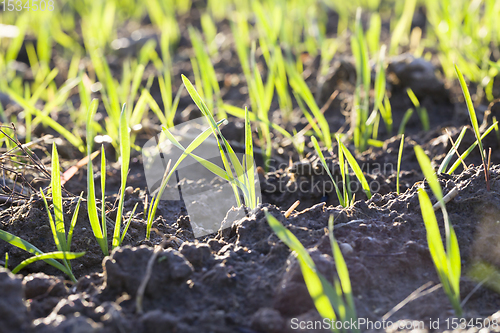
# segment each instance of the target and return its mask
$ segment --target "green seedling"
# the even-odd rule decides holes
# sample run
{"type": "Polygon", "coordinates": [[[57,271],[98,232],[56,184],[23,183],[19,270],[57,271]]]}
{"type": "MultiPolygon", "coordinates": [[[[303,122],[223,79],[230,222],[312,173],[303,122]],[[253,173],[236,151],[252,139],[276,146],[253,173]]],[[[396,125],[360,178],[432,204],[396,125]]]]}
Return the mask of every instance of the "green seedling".
{"type": "Polygon", "coordinates": [[[221,133],[219,127],[225,120],[216,122],[212,114],[190,81],[184,76],[182,76],[184,84],[193,100],[207,120],[210,126],[196,137],[186,148],[182,146],[166,127],[163,127],[163,132],[172,144],[183,151],[182,155],[178,159],[171,169],[170,166],[170,161],[167,167],[159,189],[152,199],[148,211],[146,238],[149,239],[151,227],[154,219],[159,202],[170,179],[182,161],[189,155],[214,174],[229,182],[233,189],[237,205],[241,206],[240,191],[243,193],[243,203],[252,210],[259,204],[256,198],[255,181],[255,174],[253,158],[253,146],[250,123],[250,113],[246,108],[245,113],[245,145],[246,151],[242,162],[239,161],[233,149],[221,133]],[[203,143],[212,133],[216,138],[224,168],[222,168],[213,163],[198,156],[192,152],[203,143]]]}
{"type": "Polygon", "coordinates": [[[464,126],[458,137],[458,138],[455,143],[452,143],[452,146],[440,165],[438,169],[438,173],[445,173],[447,167],[452,158],[455,153],[458,153],[458,149],[465,134],[467,129],[468,128],[464,126]]]}
{"type": "Polygon", "coordinates": [[[411,108],[406,111],[400,124],[399,130],[398,131],[398,135],[400,135],[404,134],[406,125],[409,120],[413,114],[414,110],[411,108]]]}
{"type": "Polygon", "coordinates": [[[418,99],[411,88],[407,88],[407,93],[413,104],[422,123],[423,129],[425,131],[429,131],[430,127],[430,125],[428,115],[426,108],[422,107],[418,99]]]}
{"type": "Polygon", "coordinates": [[[387,129],[388,134],[392,134],[393,124],[392,114],[392,110],[390,102],[386,94],[383,100],[383,103],[380,103],[379,106],[380,113],[385,124],[387,129]]]}
{"type": "MultiPolygon", "coordinates": [[[[70,253],[70,249],[73,235],[74,228],[76,224],[81,200],[81,195],[80,197],[72,217],[70,227],[67,236],[65,230],[63,209],[60,167],[56,144],[53,142],[52,153],[52,162],[51,166],[52,170],[51,175],[51,185],[52,199],[54,210],[54,218],[53,218],[46,199],[44,192],[40,190],[41,195],[44,201],[48,216],[55,244],[59,252],[63,253],[62,261],[66,269],[65,274],[66,272],[72,281],[76,282],[76,279],[73,274],[69,260],[74,259],[76,254],[68,255],[66,258],[65,254],[70,253]]],[[[37,255],[42,253],[36,253],[37,255]]],[[[81,256],[85,253],[81,253],[81,256]]]]}
{"type": "MultiPolygon", "coordinates": [[[[341,171],[343,186],[344,199],[344,203],[346,203],[346,206],[351,206],[354,202],[350,186],[350,181],[348,169],[348,165],[345,160],[345,156],[344,155],[342,146],[339,143],[338,148],[338,152],[339,166],[341,171]]],[[[338,134],[336,137],[337,141],[340,141],[338,134]]]]}
{"type": "Polygon", "coordinates": [[[427,239],[430,252],[433,261],[444,290],[450,301],[454,309],[457,316],[462,316],[462,308],[460,302],[460,289],[461,261],[459,247],[456,235],[453,227],[449,220],[446,208],[443,199],[442,190],[435,172],[428,157],[420,146],[415,146],[415,153],[421,168],[434,195],[438,201],[440,207],[443,214],[445,231],[446,252],[442,240],[437,221],[432,204],[426,192],[423,188],[418,188],[418,195],[425,226],[427,233],[427,239]]]}
{"type": "Polygon", "coordinates": [[[401,140],[398,155],[397,174],[397,181],[396,179],[397,185],[396,183],[397,191],[398,196],[400,193],[400,174],[401,162],[404,144],[404,139],[405,135],[404,134],[401,136],[401,140]]]}
{"type": "Polygon", "coordinates": [[[126,183],[129,170],[130,156],[130,152],[131,148],[130,143],[130,134],[126,106],[124,103],[120,118],[120,125],[119,129],[120,135],[120,145],[121,167],[121,179],[120,196],[116,218],[112,243],[113,248],[120,246],[126,234],[130,220],[122,232],[121,225],[123,217],[123,212],[126,183]]]}
{"type": "Polygon", "coordinates": [[[369,117],[369,105],[370,97],[369,95],[371,79],[371,68],[369,62],[368,48],[361,21],[361,9],[359,9],[356,14],[355,32],[351,39],[351,47],[355,62],[357,76],[352,113],[354,128],[354,144],[357,150],[364,151],[367,147],[367,141],[372,131],[371,124],[368,123],[369,117]]]}
{"type": "MultiPolygon", "coordinates": [[[[30,243],[10,233],[0,229],[0,238],[10,244],[30,253],[34,254],[34,256],[22,262],[12,270],[13,274],[18,272],[27,265],[38,260],[43,260],[47,263],[63,272],[71,278],[73,282],[77,282],[70,269],[55,259],[62,259],[69,260],[78,258],[84,255],[85,252],[74,253],[72,252],[63,252],[59,251],[48,253],[43,252],[30,243]]],[[[7,269],[8,261],[8,255],[6,254],[5,268],[7,269]]]]}
{"type": "Polygon", "coordinates": [[[102,211],[101,221],[99,221],[97,208],[92,158],[90,157],[92,150],[92,144],[94,136],[92,129],[92,124],[98,105],[98,100],[94,99],[91,104],[88,112],[87,121],[87,149],[88,153],[87,176],[87,207],[89,219],[93,233],[102,251],[105,256],[109,255],[107,236],[107,229],[105,213],[106,209],[105,204],[105,199],[104,195],[105,191],[106,165],[104,147],[102,147],[101,154],[101,180],[102,200],[101,213],[102,211]]]}
{"type": "Polygon", "coordinates": [[[329,176],[335,188],[336,193],[340,204],[344,207],[347,207],[348,203],[345,199],[344,195],[342,195],[334,177],[333,176],[327,164],[325,159],[318,142],[316,138],[312,135],[311,140],[316,151],[324,168],[329,176]]]}
{"type": "Polygon", "coordinates": [[[359,165],[354,157],[351,153],[345,146],[339,138],[337,138],[339,146],[342,148],[342,151],[346,158],[349,165],[354,172],[357,178],[361,184],[363,189],[369,200],[372,197],[369,185],[359,165]]]}
{"type": "MultiPolygon", "coordinates": [[[[333,256],[338,277],[335,277],[333,285],[319,272],[314,262],[306,249],[295,236],[274,217],[266,211],[265,212],[268,223],[279,239],[289,247],[296,256],[300,266],[306,286],[318,312],[323,318],[334,321],[346,322],[357,321],[357,317],[348,269],[343,256],[333,234],[333,215],[329,219],[329,235],[333,256]]],[[[336,332],[345,332],[347,329],[332,329],[336,332]]],[[[353,329],[350,331],[359,332],[359,330],[353,329]]]]}
{"type": "Polygon", "coordinates": [[[320,110],[309,88],[301,75],[293,65],[288,62],[286,66],[289,82],[297,97],[298,96],[304,101],[317,121],[317,126],[312,117],[308,117],[308,121],[326,147],[330,150],[332,149],[332,140],[329,126],[324,114],[320,110]]]}
{"type": "Polygon", "coordinates": [[[478,144],[484,169],[486,185],[488,191],[490,190],[489,173],[485,152],[483,148],[481,136],[479,130],[479,126],[473,103],[467,85],[463,76],[458,67],[455,64],[455,69],[463,92],[474,133],[476,137],[478,144]]]}
{"type": "MultiPolygon", "coordinates": [[[[478,144],[479,140],[476,140],[455,162],[446,173],[448,174],[452,174],[459,166],[461,162],[465,160],[466,158],[473,150],[478,144]]],[[[480,137],[480,140],[483,140],[495,127],[496,126],[498,126],[498,122],[496,122],[490,126],[480,137]]]]}

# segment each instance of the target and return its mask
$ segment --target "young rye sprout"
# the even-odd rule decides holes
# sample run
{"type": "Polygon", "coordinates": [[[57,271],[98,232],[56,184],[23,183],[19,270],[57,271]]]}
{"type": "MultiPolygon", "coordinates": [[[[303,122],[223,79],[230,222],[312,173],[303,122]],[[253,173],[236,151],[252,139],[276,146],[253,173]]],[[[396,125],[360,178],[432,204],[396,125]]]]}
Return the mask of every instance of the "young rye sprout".
{"type": "Polygon", "coordinates": [[[182,146],[171,132],[165,127],[162,128],[163,132],[173,145],[182,150],[182,154],[174,165],[170,169],[170,161],[166,170],[159,189],[152,199],[148,209],[146,238],[149,239],[151,227],[154,219],[159,202],[170,179],[180,164],[186,157],[190,156],[207,169],[214,174],[229,182],[232,186],[235,197],[236,203],[239,207],[243,203],[252,210],[256,208],[259,203],[256,196],[255,181],[256,181],[254,164],[253,145],[249,111],[245,108],[245,153],[241,162],[239,160],[232,147],[222,134],[219,127],[225,120],[216,121],[211,112],[205,104],[195,88],[183,74],[182,78],[188,92],[193,100],[209,123],[210,127],[206,129],[201,133],[186,147],[182,146]],[[224,169],[192,152],[203,143],[212,133],[216,139],[224,169]],[[240,193],[242,194],[243,201],[242,203],[240,193]]]}
{"type": "Polygon", "coordinates": [[[459,247],[456,235],[453,227],[448,218],[448,214],[444,203],[442,190],[435,172],[428,157],[420,146],[415,146],[415,152],[421,168],[434,195],[438,201],[440,207],[443,214],[445,232],[446,252],[442,241],[435,213],[431,202],[426,192],[423,188],[418,188],[418,195],[422,214],[427,234],[427,239],[430,252],[433,261],[444,291],[448,297],[454,309],[457,316],[462,316],[462,308],[460,302],[460,289],[461,261],[459,247]]]}
{"type": "Polygon", "coordinates": [[[398,155],[397,174],[397,185],[396,183],[397,191],[398,196],[400,193],[400,172],[401,162],[404,144],[404,134],[402,134],[401,139],[398,155]]]}
{"type": "MultiPolygon", "coordinates": [[[[11,273],[16,273],[26,266],[37,261],[42,260],[60,270],[70,277],[71,280],[76,283],[76,279],[72,272],[72,269],[69,260],[75,259],[83,256],[85,252],[74,253],[70,251],[74,228],[76,224],[81,200],[81,195],[79,198],[71,220],[70,227],[67,236],[65,230],[62,197],[60,168],[56,145],[54,142],[52,153],[52,162],[51,183],[52,199],[54,210],[54,217],[53,217],[48,205],[44,192],[40,188],[40,192],[45,204],[47,211],[50,225],[55,244],[58,250],[53,252],[45,253],[30,243],[6,231],[0,230],[0,238],[12,245],[35,255],[27,259],[22,262],[13,269],[11,273]],[[57,259],[62,260],[63,264],[56,260],[57,259]]],[[[6,254],[5,266],[7,267],[8,259],[6,254]]]]}
{"type": "Polygon", "coordinates": [[[334,186],[339,202],[343,207],[347,207],[353,204],[354,202],[349,185],[347,164],[351,167],[362,186],[362,188],[369,200],[372,197],[370,187],[359,165],[354,157],[337,135],[336,137],[339,147],[339,164],[341,171],[343,183],[343,190],[344,194],[342,195],[338,186],[327,164],[318,142],[316,138],[313,135],[311,138],[313,145],[323,166],[330,178],[334,186]],[[344,156],[348,160],[345,164],[344,156]]]}
{"type": "Polygon", "coordinates": [[[479,146],[480,153],[483,165],[485,176],[486,186],[488,191],[490,190],[489,173],[486,157],[485,151],[484,151],[481,139],[482,139],[481,135],[480,135],[478,122],[471,96],[470,95],[468,87],[462,74],[458,67],[455,64],[455,68],[464,96],[468,110],[469,115],[473,129],[475,135],[479,146]]]}
{"type": "MultiPolygon", "coordinates": [[[[336,270],[338,277],[335,277],[333,286],[318,270],[307,250],[293,234],[286,228],[273,216],[265,210],[266,217],[269,224],[272,229],[281,241],[287,245],[294,253],[299,263],[306,286],[318,312],[323,318],[335,321],[346,322],[357,321],[357,315],[353,297],[349,273],[343,256],[339,246],[333,235],[333,215],[330,216],[328,224],[330,241],[336,270]]],[[[339,330],[333,327],[334,332],[346,331],[346,329],[339,330]]],[[[360,332],[356,329],[350,329],[354,332],[360,332]]]]}

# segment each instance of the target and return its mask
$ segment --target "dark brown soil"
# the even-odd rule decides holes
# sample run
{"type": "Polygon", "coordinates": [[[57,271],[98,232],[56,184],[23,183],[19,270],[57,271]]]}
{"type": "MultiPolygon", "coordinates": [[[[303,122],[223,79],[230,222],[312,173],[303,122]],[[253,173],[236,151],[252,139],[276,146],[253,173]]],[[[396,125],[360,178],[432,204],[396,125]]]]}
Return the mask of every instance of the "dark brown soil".
{"type": "MultiPolygon", "coordinates": [[[[381,124],[382,148],[372,148],[356,157],[375,193],[369,201],[360,187],[355,193],[356,202],[351,208],[341,208],[331,185],[325,192],[322,187],[330,182],[310,145],[306,146],[307,157],[301,161],[291,145],[280,145],[281,137],[275,132],[274,137],[281,149],[274,149],[270,169],[260,176],[263,205],[219,233],[195,239],[183,201],[161,201],[150,241],[145,241],[146,227],[143,210],[147,189],[140,152],[133,152],[125,205],[126,217],[130,215],[135,204],[139,203],[123,246],[104,258],[91,230],[84,201],[81,205],[72,245],[72,251],[86,251],[86,255],[71,262],[78,283],[73,284],[59,271],[43,262],[29,265],[16,276],[0,267],[0,332],[232,332],[247,333],[324,332],[312,329],[292,330],[294,320],[321,320],[308,293],[297,260],[271,230],[264,216],[265,208],[298,237],[325,276],[332,277],[335,269],[326,228],[330,214],[335,218],[335,236],[342,248],[349,271],[359,318],[377,321],[425,283],[440,284],[429,252],[417,194],[418,187],[426,185],[412,148],[417,144],[422,146],[437,167],[451,147],[444,129],[448,128],[454,140],[469,120],[459,91],[455,85],[448,90],[430,63],[403,56],[390,60],[388,74],[394,125],[392,134],[381,124]],[[411,87],[429,113],[431,131],[424,132],[416,112],[407,124],[402,165],[400,195],[396,195],[396,167],[400,138],[394,135],[406,110],[412,106],[406,94],[406,87],[411,87]],[[145,289],[141,312],[137,302],[138,288],[145,277],[148,263],[159,243],[165,245],[153,263],[151,275],[145,289]],[[301,203],[288,219],[283,214],[297,199],[301,203]],[[289,167],[289,158],[296,162],[289,167]]],[[[460,192],[446,207],[457,234],[462,258],[461,297],[467,300],[464,309],[466,319],[487,318],[500,321],[500,295],[467,274],[475,262],[485,262],[500,269],[499,229],[500,200],[500,145],[493,132],[482,143],[492,149],[491,190],[487,192],[479,153],[476,148],[466,160],[470,167],[464,171],[461,165],[454,176],[440,176],[445,194],[457,186],[460,192]]],[[[44,204],[39,196],[33,195],[11,205],[7,202],[0,207],[0,228],[28,241],[43,251],[55,251],[55,246],[44,204]]],[[[333,132],[344,126],[352,98],[354,69],[349,59],[335,58],[327,77],[318,77],[319,57],[306,64],[313,74],[306,80],[322,105],[335,89],[342,90],[325,114],[333,132]]],[[[428,329],[430,322],[439,320],[440,327],[432,327],[431,331],[452,330],[445,320],[453,317],[453,311],[443,289],[438,290],[409,302],[390,317],[389,321],[408,320],[422,321],[428,329]]],[[[245,85],[233,46],[231,42],[216,67],[225,102],[240,106],[248,104],[248,94],[242,89],[245,85]],[[236,76],[238,84],[227,85],[226,75],[236,76]]],[[[114,152],[110,146],[107,189],[108,218],[116,219],[115,203],[120,184],[119,164],[112,162],[114,152]]],[[[180,74],[193,74],[188,56],[189,46],[186,30],[174,59],[175,86],[180,86],[180,74]]],[[[10,269],[30,256],[25,252],[0,241],[0,259],[8,252],[10,269]]],[[[222,133],[233,143],[241,143],[243,137],[242,120],[232,118],[222,133]]],[[[176,123],[200,116],[187,95],[182,96],[176,123]]],[[[65,186],[74,195],[86,190],[86,171],[84,167],[65,186]]],[[[64,166],[74,165],[83,155],[62,142],[59,149],[64,166]]],[[[284,124],[280,112],[274,112],[271,119],[288,130],[306,126],[303,117],[284,124]]],[[[63,205],[68,226],[76,204],[75,196],[68,195],[63,205]]],[[[153,126],[139,133],[136,145],[144,144],[158,128],[153,126]]],[[[138,51],[132,47],[113,55],[116,71],[120,60],[138,51]]],[[[46,141],[35,151],[45,165],[50,165],[46,141]]],[[[483,104],[478,113],[484,129],[492,123],[483,104]]],[[[460,147],[468,147],[476,140],[469,129],[460,147]]],[[[336,165],[335,145],[332,154],[325,152],[329,164],[336,165]]],[[[36,135],[56,134],[47,129],[38,127],[36,135]]],[[[159,88],[154,81],[152,95],[160,101],[159,88]]],[[[202,188],[212,178],[189,185],[202,188]]],[[[223,23],[220,29],[229,34],[229,24],[223,23]]],[[[12,105],[7,111],[13,114],[21,110],[12,105]]],[[[262,158],[256,154],[256,163],[262,167],[262,158]]],[[[112,238],[113,229],[108,227],[108,239],[112,238]]],[[[438,213],[439,225],[443,225],[442,216],[438,213]]],[[[278,109],[278,101],[273,101],[273,109],[278,109]]],[[[96,169],[96,185],[101,183],[96,169]]],[[[500,331],[499,324],[489,331],[500,331]]],[[[361,331],[376,331],[364,326],[361,331]]],[[[358,185],[352,173],[353,187],[358,185]]]]}

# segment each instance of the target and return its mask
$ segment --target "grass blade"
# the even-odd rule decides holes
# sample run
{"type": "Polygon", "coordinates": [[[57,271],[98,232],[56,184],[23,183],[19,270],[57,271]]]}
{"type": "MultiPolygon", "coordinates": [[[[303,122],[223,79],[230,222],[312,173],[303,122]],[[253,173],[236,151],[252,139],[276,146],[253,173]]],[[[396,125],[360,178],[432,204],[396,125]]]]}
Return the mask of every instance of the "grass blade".
{"type": "Polygon", "coordinates": [[[122,234],[120,244],[123,243],[125,237],[132,220],[132,216],[133,217],[135,212],[138,205],[138,203],[136,203],[134,207],[126,224],[122,234]]]}
{"type": "Polygon", "coordinates": [[[97,210],[95,187],[92,158],[90,156],[92,149],[92,143],[94,140],[94,134],[92,130],[92,124],[98,105],[98,100],[94,99],[90,105],[87,118],[87,150],[89,158],[88,157],[87,172],[87,209],[90,225],[95,238],[105,256],[109,255],[107,239],[107,234],[102,232],[105,228],[105,221],[103,221],[104,226],[103,227],[99,221],[97,210]]]}
{"type": "Polygon", "coordinates": [[[359,165],[356,160],[350,152],[340,140],[339,139],[339,144],[342,148],[344,154],[350,166],[354,172],[356,176],[360,182],[364,191],[369,199],[372,197],[369,185],[359,165]]]}
{"type": "Polygon", "coordinates": [[[80,252],[76,253],[70,252],[55,251],[55,252],[44,253],[36,255],[27,259],[23,261],[12,270],[12,273],[15,274],[28,265],[37,261],[41,260],[56,259],[60,259],[69,260],[78,258],[83,256],[86,252],[80,252]]]}
{"type": "Polygon", "coordinates": [[[440,165],[438,169],[438,173],[442,173],[446,172],[446,169],[448,165],[456,151],[458,152],[458,149],[467,129],[468,128],[464,126],[459,136],[454,145],[454,147],[452,146],[440,165]]]}
{"type": "Polygon", "coordinates": [[[476,138],[478,142],[480,153],[484,165],[486,160],[486,159],[481,139],[481,135],[480,135],[478,122],[473,103],[467,85],[463,76],[457,65],[455,65],[455,68],[464,96],[468,110],[469,115],[471,122],[476,138]]]}
{"type": "MultiPolygon", "coordinates": [[[[478,144],[478,139],[461,155],[461,159],[457,159],[457,160],[448,171],[447,174],[451,174],[452,173],[457,169],[461,162],[461,160],[465,160],[465,159],[472,151],[478,144]]],[[[481,141],[482,140],[498,125],[498,121],[497,123],[492,124],[483,134],[481,137],[481,141]]]]}
{"type": "Polygon", "coordinates": [[[81,201],[82,199],[83,193],[82,191],[79,198],[71,220],[70,228],[68,232],[67,241],[67,247],[68,251],[70,251],[72,240],[74,229],[75,226],[78,218],[78,215],[81,201]]]}
{"type": "Polygon", "coordinates": [[[346,207],[347,203],[346,203],[344,198],[340,192],[340,191],[332,174],[327,164],[323,154],[317,140],[314,136],[313,137],[312,135],[311,140],[316,151],[324,168],[328,174],[335,188],[338,199],[340,203],[343,207],[346,207]]]}
{"type": "Polygon", "coordinates": [[[121,223],[123,216],[123,211],[125,190],[129,168],[130,156],[130,138],[128,122],[128,116],[125,103],[121,111],[120,120],[120,144],[121,166],[121,179],[120,196],[115,224],[114,235],[113,234],[112,246],[113,248],[117,247],[121,245],[121,223]]]}
{"type": "MultiPolygon", "coordinates": [[[[61,181],[60,168],[56,144],[53,142],[52,158],[51,169],[52,167],[51,178],[51,184],[52,198],[54,209],[54,220],[50,219],[52,232],[53,232],[56,245],[59,251],[68,251],[66,241],[65,229],[63,212],[62,197],[61,181]]],[[[49,216],[51,216],[51,214],[44,196],[44,199],[49,216]]]]}
{"type": "Polygon", "coordinates": [[[443,197],[442,190],[435,172],[431,165],[431,162],[429,158],[425,153],[423,149],[419,146],[415,146],[414,148],[416,156],[418,160],[421,167],[423,173],[434,195],[440,203],[443,208],[444,205],[442,199],[443,197]]]}
{"type": "Polygon", "coordinates": [[[411,117],[414,111],[412,108],[411,108],[406,111],[400,124],[399,130],[398,131],[398,135],[400,135],[404,134],[406,125],[409,120],[411,117]]]}
{"type": "MultiPolygon", "coordinates": [[[[30,243],[10,233],[0,229],[0,238],[8,243],[32,254],[37,255],[43,254],[43,252],[36,247],[30,243]]],[[[66,267],[59,262],[53,259],[45,259],[45,262],[60,270],[66,274],[70,275],[66,267]]]]}
{"type": "Polygon", "coordinates": [[[331,303],[324,290],[323,284],[316,269],[316,267],[312,259],[307,251],[296,237],[287,229],[273,216],[266,212],[266,217],[269,224],[275,233],[290,249],[296,253],[306,285],[316,307],[321,316],[325,318],[336,318],[335,312],[331,303]]]}
{"type": "Polygon", "coordinates": [[[249,113],[248,108],[245,107],[245,159],[244,163],[245,173],[248,180],[248,184],[247,186],[250,192],[250,203],[249,207],[252,209],[256,208],[256,204],[255,177],[254,165],[253,142],[252,133],[249,113]]]}
{"type": "MultiPolygon", "coordinates": [[[[443,286],[443,289],[448,297],[454,309],[457,316],[462,316],[462,309],[460,303],[460,292],[459,288],[461,269],[461,263],[458,242],[453,227],[449,223],[450,232],[447,238],[448,248],[447,253],[445,252],[436,218],[432,204],[427,194],[423,188],[418,188],[418,195],[427,235],[427,239],[430,252],[439,277],[443,286]]],[[[444,224],[448,224],[447,220],[444,224]]]]}
{"type": "Polygon", "coordinates": [[[400,181],[400,172],[401,162],[404,144],[404,133],[401,138],[401,140],[398,155],[397,174],[397,192],[398,196],[400,192],[399,179],[400,181]]]}

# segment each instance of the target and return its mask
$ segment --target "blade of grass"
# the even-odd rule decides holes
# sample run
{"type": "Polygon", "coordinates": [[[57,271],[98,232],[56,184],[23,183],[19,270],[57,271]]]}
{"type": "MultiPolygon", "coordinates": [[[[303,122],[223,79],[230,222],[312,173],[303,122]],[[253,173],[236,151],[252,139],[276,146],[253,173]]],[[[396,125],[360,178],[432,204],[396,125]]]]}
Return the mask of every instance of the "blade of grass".
{"type": "Polygon", "coordinates": [[[72,219],[70,225],[70,226],[67,237],[67,248],[69,252],[71,248],[71,246],[74,230],[74,228],[78,219],[78,215],[81,201],[82,200],[83,192],[79,196],[77,204],[73,213],[72,219]]]}
{"type": "MultiPolygon", "coordinates": [[[[105,256],[109,255],[107,237],[107,233],[103,232],[106,228],[106,223],[104,218],[101,225],[98,218],[96,199],[94,176],[92,159],[89,157],[87,167],[87,208],[90,225],[95,238],[105,256]]],[[[87,149],[89,156],[92,149],[92,144],[94,140],[94,134],[92,130],[92,124],[98,105],[98,100],[94,99],[90,105],[87,118],[87,149]]],[[[104,157],[104,150],[102,150],[103,155],[101,157],[101,162],[104,157]]],[[[101,189],[104,195],[104,188],[101,189]]],[[[101,173],[101,177],[103,177],[102,172],[101,173]]],[[[105,211],[104,206],[103,207],[103,211],[105,211]]]]}
{"type": "Polygon", "coordinates": [[[136,203],[134,207],[126,224],[122,234],[120,244],[123,243],[125,237],[132,220],[132,216],[133,217],[135,212],[138,205],[138,203],[136,203]]]}
{"type": "Polygon", "coordinates": [[[467,85],[463,76],[457,65],[455,65],[455,68],[464,96],[468,110],[469,115],[474,132],[475,135],[478,142],[480,152],[483,163],[486,160],[479,130],[479,127],[473,103],[467,85]]]}
{"type": "Polygon", "coordinates": [[[401,140],[398,155],[397,174],[397,193],[399,196],[400,192],[400,186],[399,186],[401,161],[402,157],[403,150],[404,144],[404,133],[401,138],[401,140]]]}
{"type": "MultiPolygon", "coordinates": [[[[447,172],[447,174],[451,174],[457,169],[461,162],[461,160],[465,160],[465,159],[472,151],[478,144],[478,139],[461,155],[461,159],[457,159],[447,172]]],[[[497,122],[493,124],[482,134],[481,139],[482,141],[498,124],[498,122],[497,122]]]]}
{"type": "Polygon", "coordinates": [[[335,188],[337,196],[338,199],[340,204],[344,207],[346,207],[347,203],[346,204],[345,199],[341,194],[337,184],[327,164],[323,154],[317,140],[314,136],[313,137],[312,135],[311,140],[316,151],[324,168],[328,174],[335,188]]]}
{"type": "Polygon", "coordinates": [[[113,237],[112,244],[113,249],[121,245],[122,233],[121,228],[121,224],[123,216],[123,212],[125,191],[128,173],[129,172],[130,154],[130,138],[128,120],[126,106],[124,103],[121,113],[120,118],[120,144],[121,166],[121,179],[120,196],[115,224],[113,237]]]}
{"type": "Polygon", "coordinates": [[[398,131],[398,135],[400,135],[404,134],[405,128],[407,123],[411,117],[413,113],[414,110],[411,108],[406,111],[400,124],[399,130],[398,131]]]}
{"type": "Polygon", "coordinates": [[[455,152],[458,152],[458,149],[465,134],[467,129],[468,128],[464,126],[455,143],[454,146],[452,146],[440,165],[438,169],[438,173],[445,173],[447,167],[453,156],[455,152]]]}
{"type": "Polygon", "coordinates": [[[369,199],[372,197],[369,185],[359,165],[354,157],[341,141],[339,139],[339,144],[342,148],[344,154],[350,166],[354,172],[356,176],[360,182],[364,191],[368,198],[369,199]]]}
{"type": "Polygon", "coordinates": [[[56,252],[51,252],[47,253],[39,254],[29,258],[23,261],[12,270],[12,273],[15,274],[28,265],[35,262],[40,260],[55,259],[62,259],[67,260],[76,259],[85,255],[85,252],[80,252],[76,253],[70,252],[54,251],[56,252]]]}
{"type": "MultiPolygon", "coordinates": [[[[0,238],[10,244],[35,255],[40,255],[44,253],[36,247],[30,243],[10,233],[0,229],[0,238]]],[[[54,259],[49,258],[44,260],[47,263],[56,268],[60,270],[69,276],[70,275],[67,268],[59,262],[54,259]]]]}
{"type": "Polygon", "coordinates": [[[425,226],[426,227],[428,244],[431,255],[444,290],[448,297],[454,309],[457,316],[462,316],[462,309],[460,303],[460,292],[459,288],[461,265],[459,249],[457,239],[453,228],[450,223],[450,230],[449,237],[446,238],[449,244],[447,252],[445,252],[438,225],[431,202],[427,194],[423,188],[418,188],[418,195],[425,226]]]}

